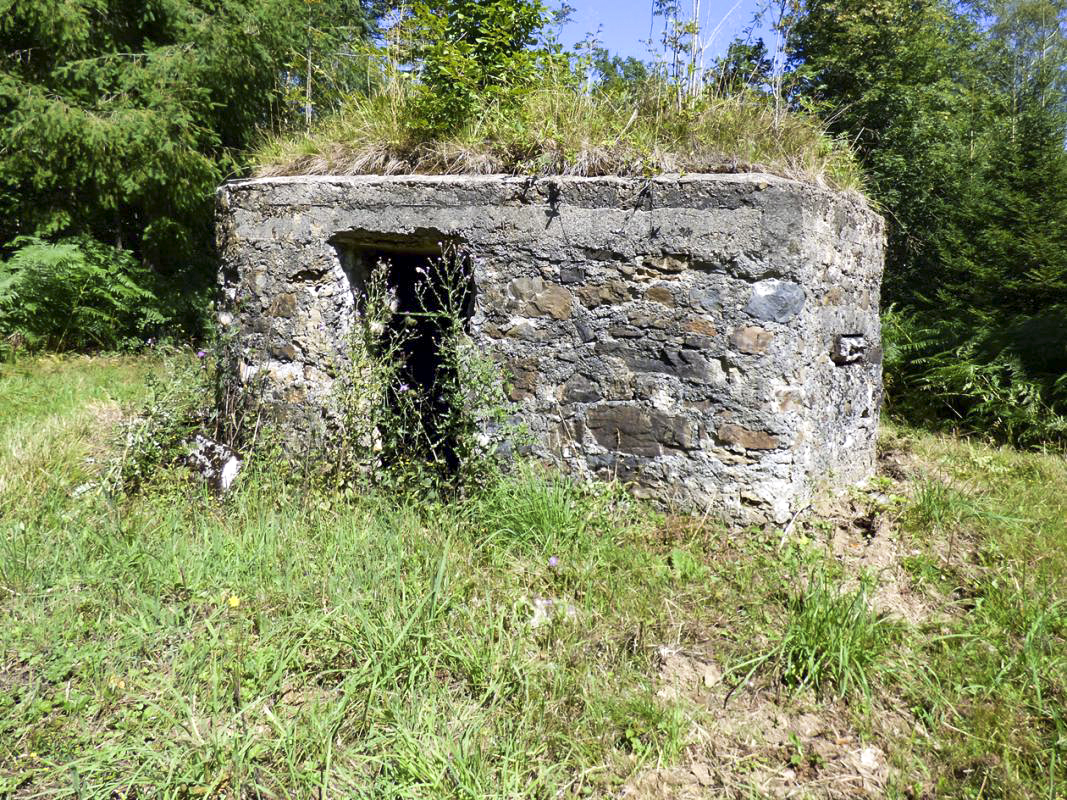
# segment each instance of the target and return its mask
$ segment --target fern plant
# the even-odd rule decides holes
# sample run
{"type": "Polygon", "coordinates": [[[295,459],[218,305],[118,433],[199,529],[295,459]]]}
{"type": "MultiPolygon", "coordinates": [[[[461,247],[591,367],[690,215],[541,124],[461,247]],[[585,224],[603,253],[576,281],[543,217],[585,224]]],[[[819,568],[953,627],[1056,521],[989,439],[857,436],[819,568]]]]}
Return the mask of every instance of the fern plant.
{"type": "Polygon", "coordinates": [[[138,264],[128,252],[108,247],[88,237],[71,238],[52,243],[33,237],[21,237],[12,243],[16,249],[11,257],[0,264],[0,332],[10,346],[23,346],[29,349],[96,349],[117,347],[135,338],[142,338],[163,327],[169,320],[154,289],[154,277],[150,270],[138,264]]]}
{"type": "Polygon", "coordinates": [[[1063,444],[1067,437],[1067,306],[1053,306],[1038,314],[1009,316],[973,312],[966,316],[908,312],[891,307],[883,314],[887,398],[890,411],[913,422],[929,423],[947,420],[957,427],[1020,445],[1063,444]]]}

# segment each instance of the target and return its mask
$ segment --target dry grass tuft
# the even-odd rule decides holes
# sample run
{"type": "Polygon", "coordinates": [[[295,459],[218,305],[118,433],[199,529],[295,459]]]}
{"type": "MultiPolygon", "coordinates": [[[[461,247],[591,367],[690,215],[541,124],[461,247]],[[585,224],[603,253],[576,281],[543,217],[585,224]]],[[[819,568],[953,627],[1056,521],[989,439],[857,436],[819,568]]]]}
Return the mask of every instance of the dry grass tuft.
{"type": "Polygon", "coordinates": [[[649,93],[637,99],[589,92],[567,85],[546,85],[523,94],[515,108],[506,110],[492,104],[454,135],[436,138],[425,134],[414,112],[414,88],[403,82],[394,82],[374,95],[353,97],[341,111],[323,120],[309,132],[277,137],[265,143],[255,155],[256,174],[262,177],[308,174],[401,174],[644,175],[668,172],[710,173],[766,172],[832,188],[862,190],[862,175],[848,145],[827,135],[814,116],[776,112],[766,98],[746,95],[707,96],[679,110],[664,94],[649,93]]]}

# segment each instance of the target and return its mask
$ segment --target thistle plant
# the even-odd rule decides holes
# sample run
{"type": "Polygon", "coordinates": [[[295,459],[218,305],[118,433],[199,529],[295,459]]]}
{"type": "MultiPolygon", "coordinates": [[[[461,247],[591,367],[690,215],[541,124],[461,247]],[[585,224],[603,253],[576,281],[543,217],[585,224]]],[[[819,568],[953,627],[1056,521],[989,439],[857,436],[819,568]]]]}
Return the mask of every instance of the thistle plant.
{"type": "Polygon", "coordinates": [[[337,472],[346,479],[368,480],[427,491],[462,490],[495,471],[501,447],[517,433],[509,423],[504,391],[498,369],[473,342],[466,327],[473,298],[472,257],[452,245],[442,245],[442,254],[415,268],[415,307],[401,308],[396,286],[389,283],[393,263],[381,257],[369,269],[358,299],[356,322],[349,337],[348,366],[339,394],[340,430],[334,450],[337,472]],[[432,359],[432,377],[418,375],[412,361],[420,347],[431,349],[417,356],[432,359]]]}

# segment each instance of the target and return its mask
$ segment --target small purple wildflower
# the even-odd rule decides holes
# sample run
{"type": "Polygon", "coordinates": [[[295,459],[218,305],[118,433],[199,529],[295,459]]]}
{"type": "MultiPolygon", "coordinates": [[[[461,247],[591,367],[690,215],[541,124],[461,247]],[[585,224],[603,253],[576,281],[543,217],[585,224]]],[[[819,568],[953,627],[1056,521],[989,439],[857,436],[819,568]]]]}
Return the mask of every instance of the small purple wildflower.
{"type": "Polygon", "coordinates": [[[404,393],[410,391],[410,386],[405,383],[401,383],[397,388],[398,393],[404,393]]]}
{"type": "Polygon", "coordinates": [[[551,568],[555,568],[559,565],[559,560],[557,556],[553,555],[548,560],[548,566],[551,568]]]}
{"type": "Polygon", "coordinates": [[[207,353],[203,350],[199,350],[196,354],[196,355],[198,359],[202,359],[206,358],[207,353]]]}

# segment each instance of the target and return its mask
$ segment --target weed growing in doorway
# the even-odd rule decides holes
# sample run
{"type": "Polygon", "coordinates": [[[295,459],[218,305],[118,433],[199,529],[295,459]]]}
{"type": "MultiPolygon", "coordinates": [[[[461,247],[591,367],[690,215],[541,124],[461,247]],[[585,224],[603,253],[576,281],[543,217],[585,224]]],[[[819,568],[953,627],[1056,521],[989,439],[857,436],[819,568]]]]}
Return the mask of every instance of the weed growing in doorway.
{"type": "Polygon", "coordinates": [[[446,245],[441,256],[429,259],[415,270],[415,307],[402,308],[390,279],[390,262],[383,257],[371,269],[359,300],[358,318],[349,339],[348,368],[337,399],[341,429],[331,449],[337,475],[346,483],[389,484],[415,493],[459,490],[483,483],[497,470],[502,458],[508,456],[521,432],[509,418],[500,368],[475,345],[467,330],[468,311],[472,302],[471,255],[446,245]]]}

